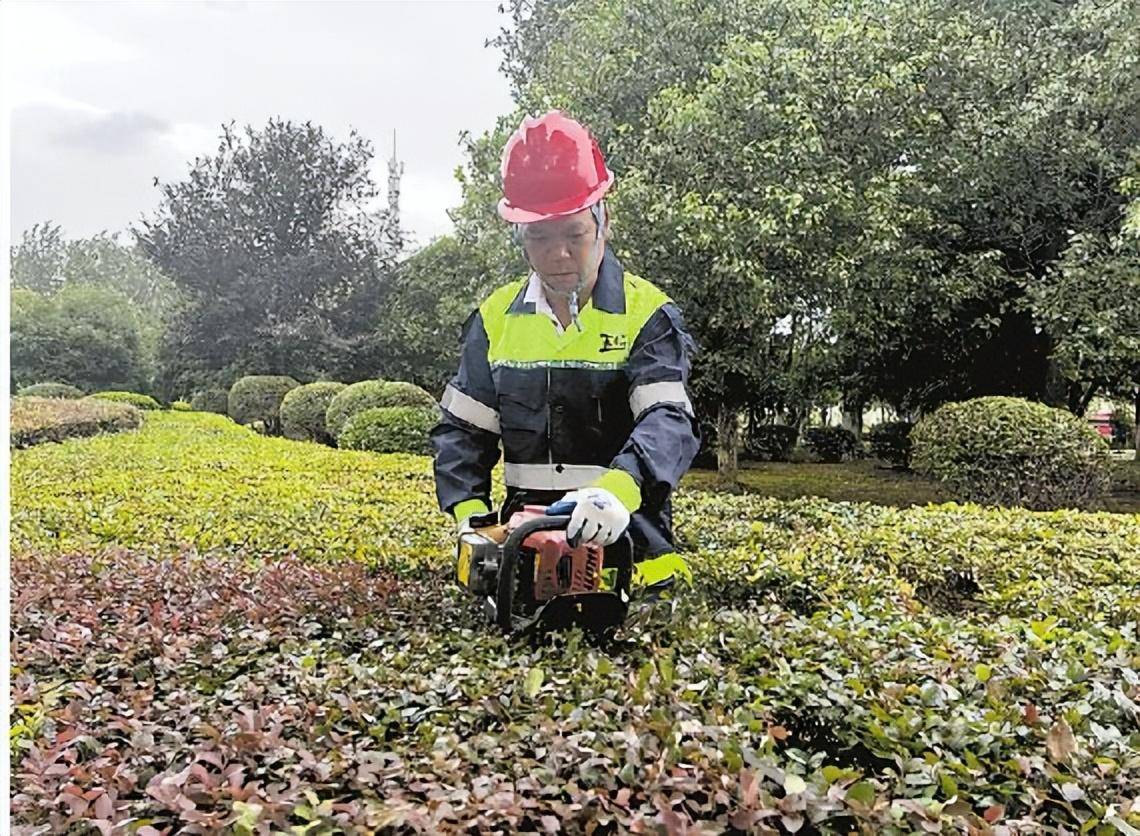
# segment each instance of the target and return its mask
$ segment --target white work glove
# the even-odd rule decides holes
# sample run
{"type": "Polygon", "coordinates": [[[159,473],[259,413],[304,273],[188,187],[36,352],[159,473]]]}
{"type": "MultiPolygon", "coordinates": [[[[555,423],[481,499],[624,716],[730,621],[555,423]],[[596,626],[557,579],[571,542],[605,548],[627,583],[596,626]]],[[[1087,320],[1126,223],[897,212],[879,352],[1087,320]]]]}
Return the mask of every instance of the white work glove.
{"type": "Polygon", "coordinates": [[[562,501],[574,501],[576,505],[567,528],[567,541],[573,547],[580,545],[607,546],[617,541],[629,525],[630,513],[617,497],[609,491],[599,487],[589,487],[567,493],[562,501]]]}

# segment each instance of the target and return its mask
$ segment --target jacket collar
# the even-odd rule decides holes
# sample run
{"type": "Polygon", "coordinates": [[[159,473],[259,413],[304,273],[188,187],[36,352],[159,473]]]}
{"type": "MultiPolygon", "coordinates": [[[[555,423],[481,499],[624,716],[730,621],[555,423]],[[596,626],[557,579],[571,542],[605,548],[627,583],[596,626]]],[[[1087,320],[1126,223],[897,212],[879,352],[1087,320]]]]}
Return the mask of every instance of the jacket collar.
{"type": "MultiPolygon", "coordinates": [[[[598,278],[594,286],[591,298],[594,307],[610,313],[625,314],[624,269],[611,248],[607,245],[600,265],[598,278]]],[[[536,310],[535,304],[526,300],[527,290],[530,283],[526,281],[520,289],[508,309],[510,314],[534,314],[536,310]]]]}

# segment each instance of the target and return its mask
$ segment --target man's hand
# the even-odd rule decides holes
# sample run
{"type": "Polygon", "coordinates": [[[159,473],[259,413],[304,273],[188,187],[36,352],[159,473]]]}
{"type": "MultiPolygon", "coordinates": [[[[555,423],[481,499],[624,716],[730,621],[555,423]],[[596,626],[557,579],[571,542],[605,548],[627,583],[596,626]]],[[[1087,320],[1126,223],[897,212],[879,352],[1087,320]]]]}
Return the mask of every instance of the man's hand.
{"type": "Polygon", "coordinates": [[[630,513],[619,499],[608,490],[597,487],[588,487],[565,494],[562,501],[576,503],[567,531],[567,539],[570,546],[589,545],[604,547],[616,542],[629,525],[630,513]]]}

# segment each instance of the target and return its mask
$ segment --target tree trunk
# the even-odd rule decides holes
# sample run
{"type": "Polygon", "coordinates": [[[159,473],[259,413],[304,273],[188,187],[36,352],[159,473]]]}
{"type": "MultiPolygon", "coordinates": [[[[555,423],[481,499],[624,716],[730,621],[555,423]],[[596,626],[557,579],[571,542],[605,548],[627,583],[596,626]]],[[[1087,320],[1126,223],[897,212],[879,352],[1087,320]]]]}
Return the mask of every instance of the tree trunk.
{"type": "Polygon", "coordinates": [[[1140,386],[1135,390],[1134,415],[1135,420],[1134,439],[1134,448],[1136,452],[1137,459],[1140,460],[1140,386]]]}
{"type": "Polygon", "coordinates": [[[1048,361],[1041,401],[1047,405],[1060,408],[1066,408],[1072,411],[1069,383],[1064,377],[1057,362],[1051,358],[1048,361]]]}
{"type": "Polygon", "coordinates": [[[717,434],[717,454],[718,482],[734,484],[737,479],[739,439],[738,426],[738,416],[735,410],[722,403],[718,407],[716,430],[717,434]]]}
{"type": "Polygon", "coordinates": [[[841,416],[841,426],[853,433],[857,439],[862,439],[863,423],[863,404],[859,403],[852,403],[844,402],[842,407],[841,416]]]}

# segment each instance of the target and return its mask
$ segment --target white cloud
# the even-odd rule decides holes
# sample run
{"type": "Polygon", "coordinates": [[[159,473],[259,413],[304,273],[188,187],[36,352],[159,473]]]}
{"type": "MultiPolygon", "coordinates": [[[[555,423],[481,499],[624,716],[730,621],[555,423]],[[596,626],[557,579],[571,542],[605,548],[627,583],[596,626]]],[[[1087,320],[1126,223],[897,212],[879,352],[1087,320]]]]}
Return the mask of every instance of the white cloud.
{"type": "Polygon", "coordinates": [[[5,25],[8,30],[4,60],[9,70],[9,77],[16,81],[33,80],[60,68],[75,65],[130,61],[138,54],[136,50],[83,24],[67,13],[67,6],[40,2],[8,2],[5,11],[5,25]]]}
{"type": "Polygon", "coordinates": [[[10,111],[33,105],[43,105],[63,110],[71,110],[85,113],[95,116],[104,115],[110,111],[87,102],[65,96],[38,84],[14,81],[8,85],[5,95],[6,105],[10,111]]]}
{"type": "Polygon", "coordinates": [[[496,1],[329,3],[308,2],[206,3],[132,2],[32,3],[3,0],[6,36],[16,47],[3,57],[13,70],[7,98],[12,108],[12,234],[48,216],[74,235],[124,228],[158,204],[154,177],[167,182],[184,178],[195,157],[216,152],[222,123],[262,127],[271,116],[315,123],[337,141],[346,141],[352,127],[375,144],[374,178],[384,196],[393,128],[399,133],[399,156],[406,166],[401,195],[402,223],[422,244],[452,228],[446,213],[461,197],[452,172],[464,160],[457,138],[464,129],[478,135],[512,107],[506,80],[498,73],[499,53],[482,45],[502,24],[496,1]]]}

